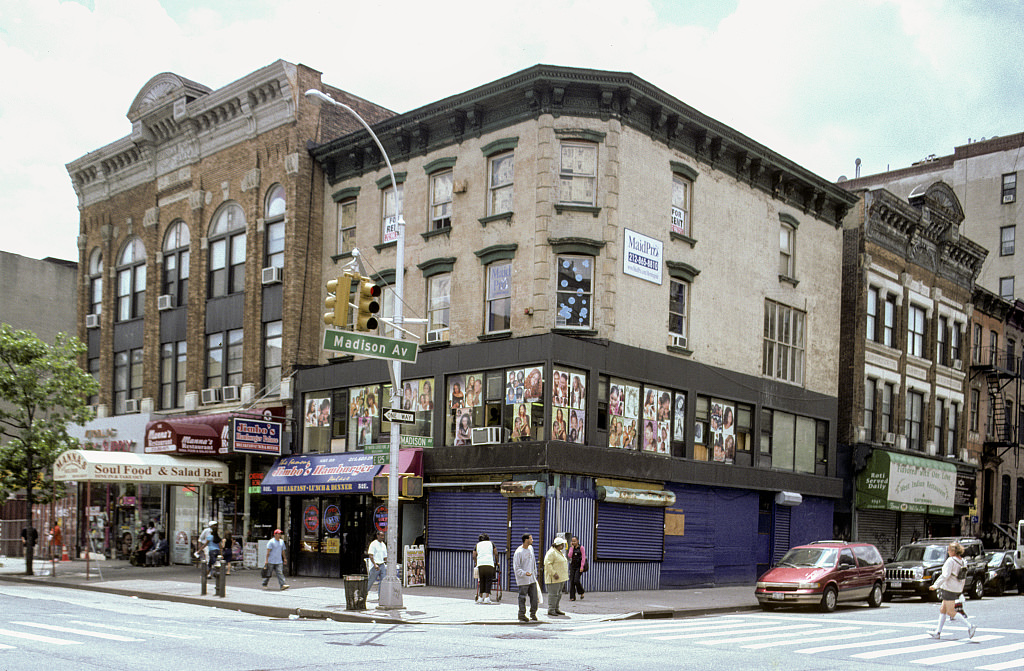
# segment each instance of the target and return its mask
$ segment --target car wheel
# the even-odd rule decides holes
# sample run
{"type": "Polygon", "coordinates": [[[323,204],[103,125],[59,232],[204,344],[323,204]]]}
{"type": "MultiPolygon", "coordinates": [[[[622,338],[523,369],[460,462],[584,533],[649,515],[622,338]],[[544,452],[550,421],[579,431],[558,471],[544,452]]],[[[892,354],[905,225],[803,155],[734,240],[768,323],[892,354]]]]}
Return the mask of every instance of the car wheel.
{"type": "Polygon", "coordinates": [[[875,583],[872,588],[868,598],[868,605],[873,608],[876,608],[880,606],[884,597],[884,593],[882,587],[879,583],[875,583]]]}
{"type": "Polygon", "coordinates": [[[984,587],[983,583],[981,579],[975,579],[974,583],[973,583],[969,592],[969,596],[973,599],[982,599],[984,591],[984,587]]]}
{"type": "Polygon", "coordinates": [[[820,604],[820,609],[824,612],[834,612],[838,599],[838,593],[836,587],[833,585],[829,585],[824,590],[820,604]]]}

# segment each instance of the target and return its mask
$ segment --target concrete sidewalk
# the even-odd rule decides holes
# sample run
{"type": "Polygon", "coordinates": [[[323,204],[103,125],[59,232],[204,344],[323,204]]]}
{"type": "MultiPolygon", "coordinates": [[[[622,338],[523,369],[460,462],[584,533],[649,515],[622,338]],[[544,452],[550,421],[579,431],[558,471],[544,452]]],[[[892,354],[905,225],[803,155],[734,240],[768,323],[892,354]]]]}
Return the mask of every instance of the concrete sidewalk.
{"type": "MultiPolygon", "coordinates": [[[[35,576],[24,576],[25,563],[23,558],[1,558],[0,580],[120,594],[145,599],[180,602],[240,611],[268,617],[298,617],[358,622],[434,624],[517,624],[517,593],[504,592],[501,602],[487,605],[475,603],[471,589],[427,587],[403,587],[403,609],[377,610],[376,593],[371,593],[366,610],[346,610],[344,581],[334,578],[288,577],[290,589],[281,592],[272,578],[270,590],[262,588],[259,570],[234,569],[226,579],[225,598],[215,596],[215,583],[209,581],[206,596],[201,595],[199,570],[195,566],[135,567],[124,561],[91,562],[87,577],[85,561],[56,562],[56,574],[50,576],[51,562],[37,560],[34,566],[35,576]]],[[[759,608],[751,585],[709,588],[650,591],[588,592],[583,600],[571,601],[564,594],[559,607],[566,616],[548,617],[545,603],[537,613],[542,623],[576,625],[617,619],[682,617],[716,613],[741,612],[759,608]]]]}

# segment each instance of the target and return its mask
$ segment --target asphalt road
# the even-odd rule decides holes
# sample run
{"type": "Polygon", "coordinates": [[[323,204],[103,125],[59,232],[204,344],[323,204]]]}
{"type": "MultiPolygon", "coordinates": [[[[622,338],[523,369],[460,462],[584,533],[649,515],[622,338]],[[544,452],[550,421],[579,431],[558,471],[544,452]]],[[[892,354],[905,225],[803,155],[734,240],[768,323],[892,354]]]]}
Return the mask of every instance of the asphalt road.
{"type": "Polygon", "coordinates": [[[937,605],[897,601],[874,610],[861,606],[843,607],[828,615],[808,610],[745,613],[669,620],[632,620],[574,625],[566,623],[527,625],[385,625],[297,619],[279,620],[212,608],[34,585],[0,582],[0,670],[74,669],[137,670],[321,670],[352,667],[425,670],[480,669],[790,669],[941,668],[998,670],[1024,667],[1024,598],[1013,595],[968,602],[967,608],[980,629],[972,641],[962,628],[947,625],[942,641],[932,641],[926,634],[937,618],[937,605]]]}

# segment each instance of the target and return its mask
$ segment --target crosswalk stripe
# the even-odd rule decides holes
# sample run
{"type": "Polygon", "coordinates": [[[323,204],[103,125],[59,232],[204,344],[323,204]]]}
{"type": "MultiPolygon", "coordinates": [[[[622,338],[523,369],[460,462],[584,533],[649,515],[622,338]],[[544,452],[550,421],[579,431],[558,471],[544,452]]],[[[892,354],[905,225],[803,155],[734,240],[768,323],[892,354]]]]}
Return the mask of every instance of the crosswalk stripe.
{"type": "Polygon", "coordinates": [[[634,630],[624,633],[609,634],[609,637],[644,636],[668,632],[674,632],[683,631],[688,632],[699,631],[698,636],[712,634],[716,632],[721,632],[725,634],[733,633],[729,630],[748,628],[755,625],[748,623],[733,623],[707,622],[697,626],[664,626],[640,631],[634,630]]]}
{"type": "MultiPolygon", "coordinates": [[[[989,648],[983,648],[967,652],[946,655],[914,660],[911,663],[922,664],[942,664],[976,657],[1013,652],[1024,650],[1024,643],[1015,643],[989,648]]],[[[977,636],[972,640],[976,642],[988,638],[999,638],[997,637],[986,637],[977,636]]]]}
{"type": "Polygon", "coordinates": [[[4,629],[0,629],[0,636],[8,636],[41,642],[49,643],[59,645],[79,645],[83,642],[55,638],[22,632],[13,631],[4,629]]]}
{"type": "MultiPolygon", "coordinates": [[[[959,640],[931,642],[920,645],[887,650],[873,651],[855,654],[851,657],[866,659],[873,659],[890,656],[921,652],[935,651],[962,646],[970,642],[966,640],[959,640]]],[[[979,637],[973,640],[979,642],[1001,638],[1000,636],[979,637]]]]}
{"type": "MultiPolygon", "coordinates": [[[[866,631],[851,633],[845,633],[827,636],[819,636],[815,635],[813,638],[815,642],[839,639],[847,640],[847,639],[889,634],[894,630],[879,630],[877,631],[866,631]]],[[[793,640],[778,640],[762,643],[742,646],[746,649],[759,649],[764,648],[807,643],[806,639],[795,639],[793,640]]],[[[816,634],[820,632],[813,632],[816,634]]]]}
{"type": "Polygon", "coordinates": [[[808,654],[860,647],[867,647],[875,645],[883,645],[887,644],[921,640],[929,638],[927,634],[917,634],[913,635],[884,639],[879,639],[867,641],[808,648],[794,651],[798,653],[808,654]]]}
{"type": "Polygon", "coordinates": [[[12,624],[37,628],[64,633],[68,633],[90,637],[123,642],[132,642],[145,640],[138,638],[134,638],[100,632],[93,632],[85,630],[65,627],[61,626],[29,622],[12,622],[12,624]]]}
{"type": "Polygon", "coordinates": [[[0,644],[0,649],[14,649],[14,646],[7,645],[3,644],[0,644]]]}
{"type": "MultiPolygon", "coordinates": [[[[567,632],[570,635],[583,635],[610,631],[621,632],[625,630],[631,632],[640,632],[659,629],[670,630],[695,628],[718,627],[726,626],[719,620],[701,620],[684,620],[662,621],[654,623],[647,621],[632,622],[604,623],[579,627],[567,632]]],[[[738,621],[730,620],[728,624],[732,625],[738,621]]],[[[743,624],[751,625],[750,621],[743,624]]]]}
{"type": "Polygon", "coordinates": [[[1024,658],[1019,658],[1019,659],[977,667],[978,671],[1004,671],[1007,669],[1024,668],[1024,658]]]}
{"type": "MultiPolygon", "coordinates": [[[[137,628],[122,627],[87,621],[72,620],[68,623],[84,625],[91,627],[133,633],[137,631],[137,628]]],[[[166,632],[156,631],[147,631],[147,636],[155,636],[179,639],[199,639],[202,637],[182,634],[174,634],[166,632]]]]}
{"type": "MultiPolygon", "coordinates": [[[[651,637],[655,640],[673,640],[725,636],[733,637],[738,632],[734,631],[721,631],[717,627],[714,631],[706,632],[689,633],[680,635],[662,636],[651,637]]],[[[750,633],[763,633],[784,630],[789,630],[793,628],[793,625],[783,625],[775,627],[760,627],[748,629],[750,633]]],[[[751,625],[742,625],[748,627],[751,625]]]]}
{"type": "MultiPolygon", "coordinates": [[[[709,645],[716,645],[722,643],[740,643],[767,639],[768,638],[777,638],[791,636],[810,636],[820,632],[819,625],[810,624],[789,626],[786,630],[773,633],[760,633],[769,630],[765,629],[757,629],[753,635],[745,636],[736,636],[725,639],[721,639],[706,641],[698,641],[698,643],[709,645]]],[[[827,629],[823,631],[835,631],[832,629],[827,629]]],[[[840,628],[848,630],[852,628],[840,628]]]]}

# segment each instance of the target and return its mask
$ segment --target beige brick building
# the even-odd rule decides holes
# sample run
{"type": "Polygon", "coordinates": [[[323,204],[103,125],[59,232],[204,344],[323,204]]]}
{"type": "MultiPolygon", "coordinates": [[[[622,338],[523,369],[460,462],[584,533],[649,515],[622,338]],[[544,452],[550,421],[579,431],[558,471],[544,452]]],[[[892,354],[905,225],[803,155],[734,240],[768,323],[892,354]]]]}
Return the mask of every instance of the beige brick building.
{"type": "MultiPolygon", "coordinates": [[[[198,416],[188,421],[220,429],[229,413],[244,410],[287,418],[292,374],[296,366],[317,362],[320,266],[306,261],[323,246],[321,197],[322,179],[305,146],[353,131],[359,124],[344,114],[322,113],[302,96],[310,88],[328,91],[376,122],[392,113],[322,82],[319,71],[279,60],[216,90],[171,73],[158,74],[143,86],[128,110],[131,133],[66,165],[78,198],[81,216],[78,290],[79,336],[88,344],[87,367],[101,383],[96,405],[100,427],[85,429],[117,433],[137,451],[168,451],[148,444],[135,419],[117,419],[140,413],[152,422],[198,416]]],[[[139,495],[134,519],[163,512],[173,519],[176,505],[160,487],[139,495]]],[[[207,514],[228,514],[237,534],[242,532],[242,495],[248,482],[232,487],[230,506],[213,501],[207,514]]],[[[233,460],[224,435],[213,438],[214,452],[233,460]]],[[[177,442],[173,451],[185,451],[177,442]]]]}
{"type": "MultiPolygon", "coordinates": [[[[416,411],[417,423],[401,430],[421,445],[428,496],[402,505],[403,544],[426,532],[431,584],[459,584],[475,534],[488,530],[500,551],[514,548],[523,530],[542,538],[570,529],[600,559],[588,577],[595,590],[752,581],[789,543],[832,536],[833,509],[843,490],[835,464],[843,218],[857,198],[629,73],[538,66],[373,125],[393,164],[403,204],[405,268],[397,268],[393,187],[382,157],[367,132],[357,132],[317,146],[312,153],[325,172],[323,275],[331,278],[354,266],[384,286],[384,314],[389,315],[396,273],[404,272],[404,317],[426,321],[407,326],[420,344],[419,359],[403,367],[402,406],[416,411]],[[730,547],[730,559],[710,557],[721,547],[730,547]]],[[[333,407],[331,426],[306,424],[291,466],[339,463],[389,432],[375,410],[391,402],[388,374],[382,362],[343,355],[296,376],[296,395],[305,406],[333,407]]],[[[334,575],[346,568],[322,551],[298,555],[299,571],[334,575]]],[[[303,506],[357,508],[346,496],[303,496],[303,506]]],[[[303,547],[322,547],[321,531],[303,531],[303,547]]]]}

